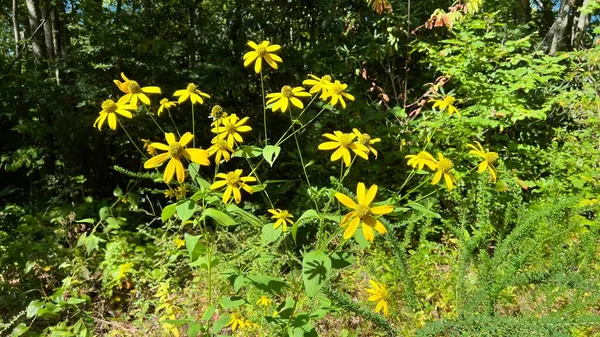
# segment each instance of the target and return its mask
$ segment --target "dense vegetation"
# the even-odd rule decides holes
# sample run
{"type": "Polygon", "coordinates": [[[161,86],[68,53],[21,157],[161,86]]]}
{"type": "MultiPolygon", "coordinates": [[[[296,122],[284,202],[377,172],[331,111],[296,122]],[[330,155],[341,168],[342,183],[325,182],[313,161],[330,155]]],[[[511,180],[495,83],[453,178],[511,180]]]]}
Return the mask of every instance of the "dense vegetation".
{"type": "Polygon", "coordinates": [[[351,0],[255,1],[227,0],[105,1],[16,0],[3,2],[0,25],[0,150],[0,336],[600,336],[600,110],[600,3],[596,0],[351,0]]]}

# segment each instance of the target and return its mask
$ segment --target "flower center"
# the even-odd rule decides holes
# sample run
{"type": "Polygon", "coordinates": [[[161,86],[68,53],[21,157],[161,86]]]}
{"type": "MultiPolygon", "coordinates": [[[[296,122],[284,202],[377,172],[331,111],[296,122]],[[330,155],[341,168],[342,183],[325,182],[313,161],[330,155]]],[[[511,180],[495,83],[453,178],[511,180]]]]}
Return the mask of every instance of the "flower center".
{"type": "Polygon", "coordinates": [[[236,127],[233,123],[229,122],[226,122],[224,126],[227,133],[232,134],[236,132],[236,127]]]}
{"type": "Polygon", "coordinates": [[[453,164],[452,161],[446,158],[442,158],[438,163],[438,169],[445,172],[451,171],[449,170],[453,168],[453,164]]]}
{"type": "Polygon", "coordinates": [[[486,153],[484,157],[485,157],[485,161],[486,161],[491,164],[495,163],[498,160],[499,156],[496,152],[489,152],[487,153],[486,153]]]}
{"type": "Polygon", "coordinates": [[[224,139],[218,139],[215,143],[216,147],[221,151],[224,151],[229,149],[229,147],[227,143],[224,139]]]}
{"type": "Polygon", "coordinates": [[[167,104],[169,102],[167,98],[164,98],[160,100],[160,104],[163,105],[167,104]]]}
{"type": "Polygon", "coordinates": [[[289,215],[289,212],[287,210],[283,210],[282,213],[281,211],[278,217],[281,219],[287,219],[289,215]]]}
{"type": "Polygon", "coordinates": [[[345,148],[350,148],[350,147],[352,144],[353,138],[354,138],[352,134],[344,134],[339,137],[339,141],[340,147],[345,148]]]}
{"type": "Polygon", "coordinates": [[[187,86],[186,90],[191,93],[195,93],[196,89],[196,88],[195,84],[191,83],[187,86]]]}
{"type": "Polygon", "coordinates": [[[231,172],[227,173],[226,179],[225,179],[228,185],[233,186],[237,186],[240,182],[240,177],[234,172],[231,172]]]}
{"type": "Polygon", "coordinates": [[[107,112],[108,113],[113,113],[117,110],[117,106],[115,102],[113,100],[109,99],[105,101],[104,101],[101,106],[103,110],[107,112]]]}
{"type": "Polygon", "coordinates": [[[371,215],[371,211],[369,207],[369,205],[359,204],[358,204],[355,210],[355,212],[360,219],[362,219],[367,216],[371,215]]]}
{"type": "Polygon", "coordinates": [[[364,133],[358,138],[358,142],[363,145],[368,145],[371,139],[369,135],[364,133]]]}
{"type": "Polygon", "coordinates": [[[284,97],[289,98],[293,96],[292,89],[291,87],[286,85],[286,86],[283,87],[281,92],[284,97]]]}
{"type": "Polygon", "coordinates": [[[130,81],[128,85],[128,87],[129,93],[130,93],[134,94],[141,93],[141,88],[139,84],[135,81],[130,81]]]}
{"type": "Polygon", "coordinates": [[[444,100],[447,103],[451,105],[455,102],[455,98],[452,96],[446,96],[444,100]]]}
{"type": "Polygon", "coordinates": [[[330,90],[331,91],[336,95],[340,95],[344,90],[343,85],[340,83],[333,83],[330,90]]]}
{"type": "Polygon", "coordinates": [[[182,147],[180,143],[176,142],[169,146],[169,151],[171,154],[171,156],[179,156],[184,148],[182,147]]]}
{"type": "Polygon", "coordinates": [[[256,53],[260,56],[258,57],[263,57],[267,52],[265,47],[261,45],[256,49],[256,53]]]}

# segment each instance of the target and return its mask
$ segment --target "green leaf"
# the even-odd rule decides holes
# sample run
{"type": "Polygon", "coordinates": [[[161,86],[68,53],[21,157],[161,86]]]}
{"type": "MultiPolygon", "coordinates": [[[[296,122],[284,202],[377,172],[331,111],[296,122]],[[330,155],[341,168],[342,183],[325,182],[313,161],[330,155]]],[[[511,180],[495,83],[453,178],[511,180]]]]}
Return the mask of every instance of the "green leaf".
{"type": "Polygon", "coordinates": [[[123,196],[123,192],[121,188],[117,185],[113,192],[113,194],[114,196],[119,198],[123,196]]]}
{"type": "Polygon", "coordinates": [[[332,267],[331,259],[325,253],[318,251],[312,251],[303,256],[302,267],[302,275],[306,293],[309,298],[316,296],[324,285],[327,279],[332,267]]]}
{"type": "Polygon", "coordinates": [[[190,262],[195,262],[198,258],[200,256],[206,252],[206,246],[199,242],[201,236],[199,235],[195,236],[189,235],[186,233],[184,237],[185,242],[187,251],[190,258],[190,262]]]}
{"type": "Polygon", "coordinates": [[[281,150],[280,146],[268,145],[264,147],[262,154],[265,159],[270,165],[272,167],[279,154],[281,150]]]}
{"type": "Polygon", "coordinates": [[[423,205],[419,203],[414,202],[410,202],[405,205],[424,214],[427,216],[436,218],[441,219],[441,215],[438,213],[432,211],[423,205]]]}
{"type": "Polygon", "coordinates": [[[41,300],[35,300],[31,302],[30,302],[26,309],[26,317],[28,318],[32,318],[38,315],[39,310],[44,307],[44,302],[41,300]]]}
{"type": "Polygon", "coordinates": [[[29,326],[28,328],[24,323],[21,323],[14,327],[9,336],[12,337],[17,337],[22,335],[29,330],[29,326]]]}
{"type": "Polygon", "coordinates": [[[280,317],[285,318],[290,318],[293,313],[294,313],[295,303],[296,303],[294,299],[290,297],[287,297],[284,302],[279,305],[277,309],[278,312],[280,317]]]}
{"type": "Polygon", "coordinates": [[[247,302],[244,298],[237,296],[230,296],[232,297],[227,297],[221,300],[219,303],[223,309],[230,309],[238,307],[247,302]]]}
{"type": "Polygon", "coordinates": [[[215,310],[215,305],[211,305],[205,310],[202,316],[202,320],[207,321],[211,320],[214,314],[215,310]]]}
{"type": "Polygon", "coordinates": [[[187,333],[188,337],[196,337],[200,334],[202,326],[198,323],[194,322],[196,323],[191,323],[188,328],[187,333]]]}
{"type": "Polygon", "coordinates": [[[232,157],[239,157],[248,159],[257,157],[261,155],[263,150],[260,148],[261,147],[244,145],[237,148],[235,152],[233,153],[232,157]]]}
{"type": "Polygon", "coordinates": [[[79,237],[77,244],[78,247],[83,246],[85,246],[88,255],[95,250],[99,249],[99,243],[102,242],[106,242],[106,240],[100,238],[94,235],[93,233],[88,236],[87,233],[85,233],[79,237]]]}
{"type": "Polygon", "coordinates": [[[176,210],[177,204],[171,204],[165,207],[164,207],[161,213],[161,218],[162,222],[165,222],[173,216],[176,212],[176,210]]]}
{"type": "Polygon", "coordinates": [[[103,207],[99,210],[99,217],[101,221],[102,221],[111,215],[111,212],[109,207],[107,206],[103,207]]]}
{"type": "Polygon", "coordinates": [[[221,331],[231,320],[231,316],[229,315],[222,315],[224,316],[220,316],[213,324],[213,328],[212,330],[214,334],[215,334],[221,331]]]}
{"type": "Polygon", "coordinates": [[[300,225],[304,222],[311,220],[318,219],[319,217],[318,213],[313,209],[308,209],[310,210],[305,211],[295,222],[292,227],[292,237],[294,241],[295,244],[297,239],[297,231],[300,225]]]}
{"type": "Polygon", "coordinates": [[[220,224],[224,226],[233,226],[237,224],[236,221],[226,214],[221,211],[214,208],[208,208],[203,211],[202,216],[203,217],[209,217],[216,221],[220,224]]]}
{"type": "Polygon", "coordinates": [[[335,269],[342,269],[351,265],[355,262],[355,259],[352,253],[345,251],[347,252],[337,252],[333,253],[330,257],[332,262],[332,268],[335,269]]]}
{"type": "Polygon", "coordinates": [[[263,245],[265,245],[273,242],[277,240],[281,235],[283,231],[283,226],[279,226],[276,230],[273,223],[268,223],[263,226],[261,234],[261,241],[263,245]]]}
{"type": "Polygon", "coordinates": [[[238,216],[250,224],[255,227],[261,227],[263,224],[261,220],[257,217],[251,213],[244,210],[234,204],[229,204],[226,209],[228,214],[232,214],[233,215],[238,216]]]}
{"type": "Polygon", "coordinates": [[[181,219],[182,223],[183,223],[190,219],[194,214],[196,210],[196,203],[192,200],[183,200],[185,201],[181,201],[176,204],[176,210],[178,217],[181,219]]]}
{"type": "Polygon", "coordinates": [[[248,280],[258,289],[264,292],[271,293],[269,294],[281,293],[283,288],[288,285],[282,280],[278,278],[273,277],[264,275],[249,275],[245,278],[248,280]]]}

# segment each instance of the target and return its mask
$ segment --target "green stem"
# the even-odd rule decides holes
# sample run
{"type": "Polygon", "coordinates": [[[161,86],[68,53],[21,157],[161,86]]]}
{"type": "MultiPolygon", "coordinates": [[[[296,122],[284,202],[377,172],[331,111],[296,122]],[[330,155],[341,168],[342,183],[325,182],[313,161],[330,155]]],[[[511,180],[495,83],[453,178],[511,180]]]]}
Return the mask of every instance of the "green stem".
{"type": "Polygon", "coordinates": [[[169,109],[167,107],[167,109],[170,119],[172,122],[179,137],[181,137],[181,136],[180,132],[179,132],[176,124],[171,114],[169,109]]]}
{"type": "Polygon", "coordinates": [[[324,108],[322,108],[310,121],[305,124],[302,125],[299,129],[295,130],[292,134],[287,136],[288,137],[283,138],[283,135],[280,139],[276,144],[276,146],[277,146],[284,142],[295,134],[300,131],[304,128],[312,123],[315,119],[319,117],[321,113],[326,109],[324,108]]]}
{"type": "Polygon", "coordinates": [[[265,146],[267,146],[268,145],[267,128],[266,109],[267,111],[265,98],[264,83],[263,73],[262,68],[260,72],[261,84],[262,99],[263,109],[263,116],[264,128],[265,146]]]}
{"type": "Polygon", "coordinates": [[[195,136],[196,138],[195,129],[195,120],[194,107],[194,103],[190,101],[192,105],[192,119],[193,129],[192,133],[194,137],[193,138],[193,148],[195,148],[195,136]]]}
{"type": "Polygon", "coordinates": [[[155,118],[153,116],[151,111],[149,114],[151,118],[155,124],[163,134],[165,134],[164,130],[162,128],[157,122],[155,118]]]}
{"type": "Polygon", "coordinates": [[[136,143],[132,138],[123,125],[117,117],[117,121],[119,125],[123,130],[124,131],[131,142],[144,158],[145,160],[149,159],[147,157],[142,150],[138,147],[136,143]]]}
{"type": "MultiPolygon", "coordinates": [[[[309,194],[315,205],[315,210],[318,214],[319,213],[318,206],[317,202],[310,192],[312,188],[306,169],[303,159],[303,158],[297,137],[298,136],[294,133],[293,133],[299,157],[302,167],[303,171],[309,190],[309,194]]],[[[292,130],[295,130],[293,117],[290,109],[289,114],[290,112],[290,118],[292,125],[292,130]]]]}

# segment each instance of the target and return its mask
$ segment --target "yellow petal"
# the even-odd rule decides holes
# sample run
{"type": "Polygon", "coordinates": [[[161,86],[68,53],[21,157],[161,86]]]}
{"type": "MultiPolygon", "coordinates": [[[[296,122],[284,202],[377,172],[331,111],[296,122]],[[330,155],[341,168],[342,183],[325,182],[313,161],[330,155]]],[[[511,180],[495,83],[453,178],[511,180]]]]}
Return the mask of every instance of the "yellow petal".
{"type": "Polygon", "coordinates": [[[117,122],[116,114],[114,113],[109,113],[108,116],[108,122],[109,126],[112,130],[116,130],[117,122]]]}
{"type": "Polygon", "coordinates": [[[393,212],[394,208],[393,206],[389,205],[384,205],[386,206],[381,206],[371,207],[370,209],[372,214],[373,213],[375,215],[380,215],[387,214],[393,212]]]}
{"type": "Polygon", "coordinates": [[[169,183],[172,179],[175,173],[176,165],[176,160],[175,158],[171,158],[166,167],[164,172],[163,179],[166,183],[169,183]]]}
{"type": "Polygon", "coordinates": [[[365,204],[369,204],[372,203],[376,195],[378,190],[378,186],[376,185],[372,185],[369,189],[366,194],[365,200],[365,204]]]}
{"type": "Polygon", "coordinates": [[[193,162],[205,166],[209,166],[210,164],[208,151],[201,149],[190,148],[184,150],[184,154],[186,154],[190,157],[188,159],[193,162]]]}
{"type": "Polygon", "coordinates": [[[175,144],[176,143],[176,139],[174,134],[172,133],[165,133],[165,138],[168,144],[171,145],[175,144]]]}
{"type": "Polygon", "coordinates": [[[362,228],[365,239],[369,242],[373,242],[374,238],[374,232],[372,227],[367,225],[363,223],[362,228]]]}
{"type": "Polygon", "coordinates": [[[152,94],[161,94],[161,89],[157,86],[149,86],[141,88],[142,92],[152,94]]]}
{"type": "Polygon", "coordinates": [[[370,202],[365,203],[366,189],[365,185],[363,182],[359,182],[357,185],[357,195],[356,193],[357,199],[359,204],[368,205],[370,202]]]}
{"type": "Polygon", "coordinates": [[[338,192],[338,193],[335,194],[335,198],[341,203],[347,207],[352,209],[356,209],[357,208],[357,204],[349,197],[344,194],[338,192]]]}
{"type": "Polygon", "coordinates": [[[352,237],[355,233],[358,227],[360,220],[358,217],[355,217],[350,223],[346,229],[343,234],[343,239],[347,239],[346,240],[352,237]]]}
{"type": "Polygon", "coordinates": [[[171,157],[169,153],[162,153],[151,158],[144,163],[144,168],[149,169],[154,168],[159,166],[171,157]]]}
{"type": "Polygon", "coordinates": [[[321,150],[332,150],[337,148],[341,145],[339,143],[335,142],[327,142],[319,144],[318,149],[321,150]]]}
{"type": "Polygon", "coordinates": [[[187,146],[188,145],[190,141],[192,141],[194,137],[190,132],[186,132],[186,133],[182,135],[179,141],[179,144],[183,147],[187,146]]]}
{"type": "Polygon", "coordinates": [[[185,170],[179,158],[175,157],[174,156],[171,160],[171,162],[174,162],[175,170],[177,177],[177,179],[179,183],[183,183],[183,182],[185,178],[185,170]]]}

